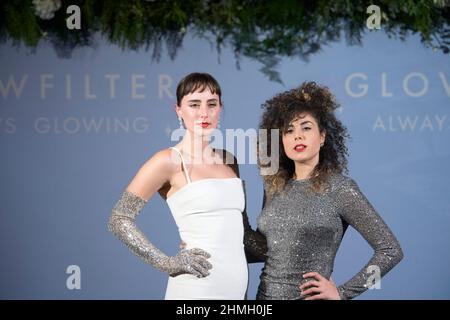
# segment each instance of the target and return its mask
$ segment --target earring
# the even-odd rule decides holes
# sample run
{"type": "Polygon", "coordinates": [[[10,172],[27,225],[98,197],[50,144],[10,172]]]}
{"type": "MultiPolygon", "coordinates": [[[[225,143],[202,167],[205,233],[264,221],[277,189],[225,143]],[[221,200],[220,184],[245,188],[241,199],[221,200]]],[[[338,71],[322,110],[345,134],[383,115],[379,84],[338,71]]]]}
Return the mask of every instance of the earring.
{"type": "Polygon", "coordinates": [[[220,119],[219,117],[217,124],[217,129],[220,129],[220,119]]]}
{"type": "Polygon", "coordinates": [[[180,129],[184,129],[183,121],[181,117],[178,117],[178,118],[180,129]]]}

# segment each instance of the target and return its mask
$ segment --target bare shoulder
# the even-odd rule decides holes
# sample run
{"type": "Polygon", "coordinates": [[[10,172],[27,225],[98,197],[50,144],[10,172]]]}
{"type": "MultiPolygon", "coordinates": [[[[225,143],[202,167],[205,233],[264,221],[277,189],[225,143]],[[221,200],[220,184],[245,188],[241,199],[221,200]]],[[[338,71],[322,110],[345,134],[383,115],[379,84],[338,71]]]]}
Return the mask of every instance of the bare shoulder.
{"type": "Polygon", "coordinates": [[[157,151],[152,157],[148,159],[145,165],[156,166],[160,169],[171,170],[173,170],[179,163],[179,158],[174,150],[169,148],[168,148],[157,151]]]}
{"type": "Polygon", "coordinates": [[[127,190],[147,200],[156,192],[168,184],[172,176],[177,171],[177,157],[173,156],[174,150],[167,148],[159,151],[152,155],[140,168],[129,184],[127,190]]]}

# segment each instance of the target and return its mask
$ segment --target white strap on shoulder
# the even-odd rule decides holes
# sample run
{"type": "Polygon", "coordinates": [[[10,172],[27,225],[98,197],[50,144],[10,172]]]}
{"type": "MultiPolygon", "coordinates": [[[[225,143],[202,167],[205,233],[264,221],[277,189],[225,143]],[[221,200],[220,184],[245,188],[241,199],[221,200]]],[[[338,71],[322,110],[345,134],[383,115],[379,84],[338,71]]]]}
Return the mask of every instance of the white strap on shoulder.
{"type": "Polygon", "coordinates": [[[185,173],[186,178],[188,183],[191,183],[191,180],[188,173],[187,168],[185,164],[185,162],[181,152],[175,147],[170,147],[170,148],[175,150],[179,155],[181,159],[182,163],[183,169],[185,173]]]}

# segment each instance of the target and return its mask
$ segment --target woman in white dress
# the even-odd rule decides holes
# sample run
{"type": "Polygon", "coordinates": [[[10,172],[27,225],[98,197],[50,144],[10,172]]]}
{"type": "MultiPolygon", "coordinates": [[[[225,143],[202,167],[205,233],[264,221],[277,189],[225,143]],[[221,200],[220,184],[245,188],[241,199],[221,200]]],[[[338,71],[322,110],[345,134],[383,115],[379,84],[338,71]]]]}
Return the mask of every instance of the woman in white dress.
{"type": "Polygon", "coordinates": [[[186,131],[180,143],[174,147],[162,150],[153,155],[138,171],[114,207],[107,227],[137,255],[152,266],[170,275],[165,297],[167,299],[216,299],[237,300],[245,298],[248,281],[248,271],[243,242],[244,231],[242,214],[245,208],[245,199],[243,187],[235,162],[235,158],[225,151],[213,149],[209,143],[209,136],[217,127],[222,107],[220,86],[211,75],[203,73],[191,73],[181,80],[177,88],[177,100],[176,111],[181,126],[183,123],[186,131]],[[156,191],[166,200],[179,230],[180,236],[186,245],[176,256],[168,256],[156,248],[136,226],[135,218],[156,191]]]}

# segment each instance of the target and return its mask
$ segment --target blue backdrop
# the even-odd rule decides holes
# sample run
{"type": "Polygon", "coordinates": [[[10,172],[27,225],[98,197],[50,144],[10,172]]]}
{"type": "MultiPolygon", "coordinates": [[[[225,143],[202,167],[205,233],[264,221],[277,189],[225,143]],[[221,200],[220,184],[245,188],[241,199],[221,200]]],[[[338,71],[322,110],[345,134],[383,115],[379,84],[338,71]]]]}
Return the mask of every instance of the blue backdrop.
{"type": "MultiPolygon", "coordinates": [[[[221,121],[222,129],[257,128],[261,112],[260,104],[274,94],[312,80],[330,87],[341,104],[338,115],[351,133],[349,165],[351,175],[397,236],[404,250],[405,259],[381,281],[381,289],[367,291],[358,299],[450,299],[450,229],[450,203],[448,189],[450,174],[450,70],[448,56],[423,47],[417,36],[402,42],[389,39],[380,31],[365,35],[362,47],[336,43],[313,55],[308,63],[297,59],[283,59],[279,69],[284,85],[269,81],[259,70],[259,63],[243,58],[238,71],[232,50],[222,50],[220,61],[208,42],[188,36],[174,62],[164,55],[160,62],[151,62],[150,53],[123,51],[99,38],[98,47],[75,50],[71,59],[59,59],[48,45],[42,43],[34,54],[7,44],[0,45],[0,134],[1,148],[0,299],[163,299],[168,276],[140,261],[106,229],[112,207],[140,166],[156,151],[175,144],[169,134],[179,126],[174,110],[176,84],[186,74],[196,71],[212,73],[221,83],[225,108],[221,121]],[[72,269],[79,267],[81,288],[70,288],[72,269]]],[[[150,200],[136,221],[152,242],[168,254],[176,254],[180,240],[175,223],[165,202],[157,195],[150,200]]],[[[350,228],[345,236],[335,262],[334,280],[340,284],[352,277],[370,258],[372,250],[360,235],[350,228]]],[[[240,169],[248,189],[247,207],[251,223],[255,227],[262,200],[262,182],[255,164],[244,164],[240,169]]],[[[250,268],[249,300],[255,298],[262,264],[252,264],[250,268]]]]}

